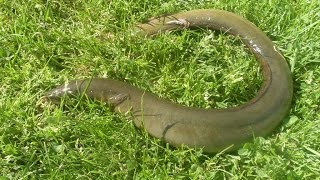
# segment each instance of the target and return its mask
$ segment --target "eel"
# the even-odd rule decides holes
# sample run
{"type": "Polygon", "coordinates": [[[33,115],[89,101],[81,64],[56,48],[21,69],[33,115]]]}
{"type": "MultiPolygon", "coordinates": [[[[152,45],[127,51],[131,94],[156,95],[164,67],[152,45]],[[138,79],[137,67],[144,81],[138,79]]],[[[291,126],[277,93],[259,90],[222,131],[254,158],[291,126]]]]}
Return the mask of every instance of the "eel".
{"type": "Polygon", "coordinates": [[[151,135],[155,137],[160,138],[174,147],[186,146],[190,148],[201,149],[205,152],[212,153],[217,153],[223,151],[230,152],[238,149],[245,143],[252,141],[254,137],[269,135],[275,129],[288,113],[291,104],[293,93],[293,83],[289,67],[283,56],[272,41],[258,28],[254,24],[240,16],[233,13],[221,10],[205,9],[198,9],[149,19],[148,23],[142,23],[137,25],[132,29],[132,33],[137,36],[147,37],[156,35],[162,32],[190,28],[207,28],[240,37],[242,41],[250,50],[254,55],[262,68],[263,82],[260,89],[255,97],[242,105],[236,107],[217,109],[205,109],[194,107],[188,107],[174,103],[168,100],[162,99],[152,93],[143,90],[124,82],[105,78],[93,78],[77,80],[73,80],[57,87],[47,92],[46,96],[48,100],[54,103],[59,103],[62,97],[84,95],[90,98],[104,102],[113,107],[115,112],[123,114],[130,114],[135,125],[139,128],[143,128],[151,135]]]}

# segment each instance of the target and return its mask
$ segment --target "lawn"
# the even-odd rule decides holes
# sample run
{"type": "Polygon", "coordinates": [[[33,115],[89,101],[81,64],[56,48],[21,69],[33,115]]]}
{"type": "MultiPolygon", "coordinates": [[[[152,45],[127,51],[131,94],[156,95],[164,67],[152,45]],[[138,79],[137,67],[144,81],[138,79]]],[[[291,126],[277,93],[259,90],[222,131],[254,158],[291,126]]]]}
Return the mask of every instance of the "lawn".
{"type": "Polygon", "coordinates": [[[320,0],[303,0],[299,1],[285,0],[240,1],[180,0],[165,1],[161,0],[112,1],[92,0],[61,1],[53,0],[12,1],[0,0],[0,179],[180,179],[319,179],[320,173],[320,0]],[[133,37],[130,33],[131,28],[153,16],[201,8],[222,9],[236,13],[251,21],[267,34],[282,52],[290,66],[294,82],[294,99],[289,113],[277,129],[269,136],[263,138],[258,137],[252,142],[246,144],[236,152],[211,154],[185,147],[174,148],[158,139],[153,138],[144,131],[136,128],[128,117],[117,114],[102,103],[85,100],[55,105],[47,103],[42,98],[46,91],[68,80],[95,77],[105,77],[124,81],[177,103],[189,106],[208,108],[222,108],[240,105],[254,97],[263,82],[258,63],[238,38],[204,29],[173,32],[150,38],[133,37]]]}

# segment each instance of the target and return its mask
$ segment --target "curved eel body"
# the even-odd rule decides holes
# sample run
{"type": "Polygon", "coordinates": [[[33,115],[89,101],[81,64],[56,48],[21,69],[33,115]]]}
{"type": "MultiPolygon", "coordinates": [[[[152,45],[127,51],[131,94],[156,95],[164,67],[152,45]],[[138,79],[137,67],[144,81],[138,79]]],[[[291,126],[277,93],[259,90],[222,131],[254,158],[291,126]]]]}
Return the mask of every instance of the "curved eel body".
{"type": "Polygon", "coordinates": [[[244,104],[238,107],[222,109],[204,109],[179,105],[167,100],[161,99],[152,93],[146,92],[127,83],[109,79],[98,78],[79,80],[74,80],[64,85],[59,86],[47,93],[46,97],[54,102],[58,102],[62,96],[69,95],[77,95],[84,94],[89,97],[106,102],[114,107],[116,111],[124,114],[130,111],[133,117],[134,122],[137,127],[146,129],[152,136],[161,138],[166,142],[174,146],[178,147],[183,144],[191,148],[202,148],[206,152],[219,152],[223,150],[230,151],[236,150],[244,143],[249,142],[255,136],[264,136],[272,132],[279,124],[288,112],[291,103],[293,91],[292,78],[288,65],[285,60],[272,41],[260,30],[255,25],[241,17],[229,12],[218,10],[194,10],[166,16],[154,18],[144,24],[138,24],[133,31],[135,35],[144,36],[148,36],[155,35],[160,32],[188,28],[207,28],[220,31],[239,36],[259,61],[262,67],[264,82],[256,97],[244,104]]]}

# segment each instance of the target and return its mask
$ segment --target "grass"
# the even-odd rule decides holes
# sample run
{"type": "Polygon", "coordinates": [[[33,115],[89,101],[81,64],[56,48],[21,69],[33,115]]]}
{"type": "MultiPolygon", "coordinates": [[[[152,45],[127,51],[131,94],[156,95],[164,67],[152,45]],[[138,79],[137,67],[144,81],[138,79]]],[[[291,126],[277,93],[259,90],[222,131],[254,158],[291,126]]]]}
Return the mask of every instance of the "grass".
{"type": "Polygon", "coordinates": [[[320,32],[320,1],[291,1],[287,0],[259,1],[208,1],[204,0],[190,1],[173,0],[169,1],[152,0],[122,1],[39,1],[10,1],[0,0],[0,155],[0,179],[70,179],[74,178],[87,179],[222,179],[316,179],[320,177],[320,32]],[[254,97],[262,82],[258,66],[254,58],[236,38],[205,30],[175,32],[148,39],[132,37],[128,36],[128,29],[138,22],[143,22],[149,17],[199,8],[211,8],[227,10],[241,15],[253,22],[269,36],[281,50],[291,66],[294,80],[294,100],[290,112],[278,129],[270,136],[256,139],[236,152],[230,153],[207,154],[184,147],[177,149],[149,136],[146,132],[139,130],[124,116],[116,114],[102,104],[87,101],[81,102],[76,108],[72,106],[63,107],[45,104],[41,98],[47,90],[68,80],[89,77],[106,77],[121,80],[181,104],[207,108],[219,108],[239,105],[254,97]],[[112,33],[114,38],[101,40],[107,33],[112,33]]]}

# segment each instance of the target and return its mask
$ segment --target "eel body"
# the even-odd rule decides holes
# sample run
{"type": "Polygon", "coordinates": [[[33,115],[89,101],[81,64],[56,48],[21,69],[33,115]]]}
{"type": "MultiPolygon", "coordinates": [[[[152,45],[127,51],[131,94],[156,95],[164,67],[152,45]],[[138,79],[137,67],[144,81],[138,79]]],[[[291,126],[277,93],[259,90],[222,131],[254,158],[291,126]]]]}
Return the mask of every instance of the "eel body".
{"type": "Polygon", "coordinates": [[[220,10],[215,10],[203,9],[201,10],[194,10],[150,19],[147,23],[139,24],[133,30],[134,34],[140,36],[151,36],[161,32],[187,28],[207,28],[224,32],[234,35],[239,36],[246,45],[258,60],[262,68],[263,77],[264,81],[256,97],[241,106],[231,108],[219,109],[204,109],[179,105],[167,100],[161,99],[155,95],[135,87],[127,83],[110,79],[98,78],[78,80],[74,80],[50,90],[45,97],[54,102],[58,102],[64,95],[76,95],[85,94],[87,97],[103,101],[114,107],[116,112],[124,114],[130,111],[134,122],[137,127],[146,129],[152,136],[163,139],[166,142],[176,147],[183,145],[193,148],[202,148],[206,152],[219,152],[223,150],[230,151],[236,150],[244,143],[249,142],[253,137],[269,135],[279,124],[289,111],[293,92],[292,77],[287,63],[272,41],[260,30],[252,23],[239,16],[232,13],[220,10]]]}

